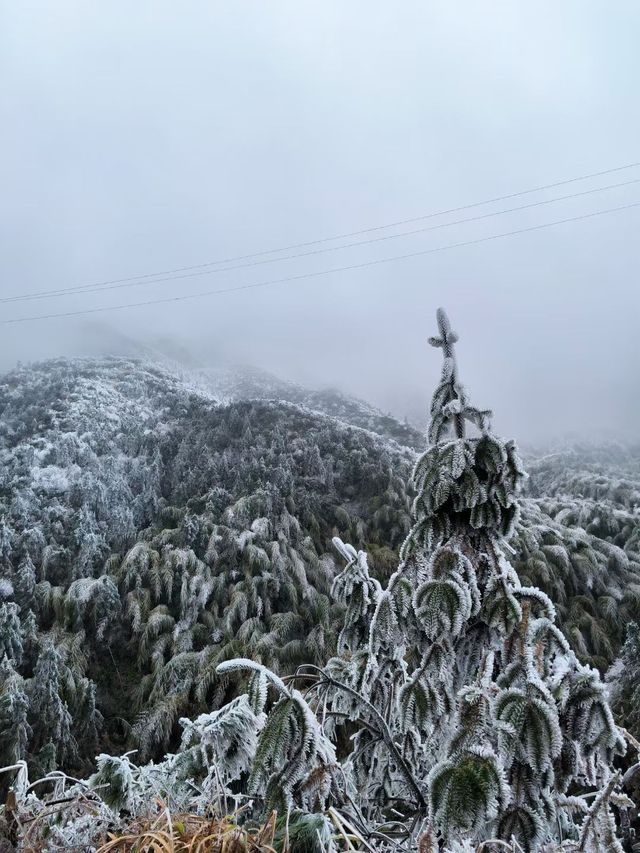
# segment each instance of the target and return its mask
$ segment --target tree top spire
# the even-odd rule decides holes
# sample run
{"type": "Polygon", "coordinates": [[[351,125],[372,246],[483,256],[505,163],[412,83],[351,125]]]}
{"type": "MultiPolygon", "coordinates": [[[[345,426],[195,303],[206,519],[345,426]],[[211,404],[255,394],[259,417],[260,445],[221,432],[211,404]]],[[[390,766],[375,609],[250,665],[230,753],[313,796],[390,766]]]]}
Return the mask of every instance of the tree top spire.
{"type": "Polygon", "coordinates": [[[459,380],[454,345],[459,339],[457,333],[453,331],[447,315],[443,308],[438,308],[436,315],[439,335],[428,339],[429,344],[443,350],[443,365],[441,379],[433,395],[430,411],[431,418],[428,433],[429,443],[435,444],[446,438],[451,432],[458,439],[465,438],[465,420],[475,424],[482,434],[488,433],[490,429],[491,410],[480,410],[469,404],[465,390],[459,380]]]}
{"type": "Polygon", "coordinates": [[[430,337],[429,342],[432,346],[443,349],[445,358],[453,358],[455,361],[455,355],[453,346],[459,339],[457,333],[452,330],[448,317],[444,309],[440,307],[436,313],[438,328],[440,335],[439,337],[430,337]]]}

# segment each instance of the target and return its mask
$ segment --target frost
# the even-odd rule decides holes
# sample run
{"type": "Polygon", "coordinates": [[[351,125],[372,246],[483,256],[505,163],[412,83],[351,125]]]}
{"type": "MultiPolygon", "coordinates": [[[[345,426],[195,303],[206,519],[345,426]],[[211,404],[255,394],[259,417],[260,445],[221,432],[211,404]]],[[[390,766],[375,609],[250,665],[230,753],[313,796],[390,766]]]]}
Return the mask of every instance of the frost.
{"type": "Polygon", "coordinates": [[[73,470],[66,469],[53,465],[49,465],[44,467],[37,467],[32,469],[32,480],[35,488],[38,488],[50,493],[59,494],[67,492],[70,487],[71,478],[80,471],[77,467],[73,470]]]}
{"type": "MultiPolygon", "coordinates": [[[[610,807],[622,804],[618,788],[608,793],[612,757],[621,747],[607,698],[635,726],[638,651],[631,641],[603,685],[596,670],[615,658],[640,597],[637,463],[585,450],[534,461],[526,498],[519,495],[525,477],[514,446],[491,433],[488,411],[474,407],[458,376],[452,329],[441,312],[436,345],[444,350],[443,371],[432,405],[432,445],[416,459],[409,447],[421,446],[417,432],[339,393],[281,390],[256,376],[246,395],[274,396],[269,403],[242,399],[225,406],[173,373],[130,361],[62,362],[19,372],[0,386],[3,423],[0,555],[3,570],[0,723],[4,764],[20,766],[26,757],[36,773],[87,766],[110,734],[99,711],[109,690],[109,725],[131,726],[137,757],[100,756],[95,824],[71,810],[51,831],[56,843],[88,843],[92,825],[120,827],[159,800],[175,811],[221,809],[242,802],[252,816],[267,804],[322,831],[366,827],[385,832],[389,818],[406,849],[421,849],[417,835],[434,819],[443,851],[474,849],[491,835],[535,840],[561,831],[568,844],[576,843],[594,799],[578,799],[586,786],[601,793],[584,842],[596,848],[610,828],[610,807]],[[331,537],[344,569],[325,552],[331,537]],[[180,724],[184,735],[177,753],[158,758],[178,741],[180,724]],[[404,484],[413,466],[411,509],[404,484]],[[436,800],[426,780],[442,779],[436,800]]],[[[45,810],[49,791],[70,792],[63,774],[29,797],[29,808],[45,810]]],[[[374,832],[367,843],[386,845],[374,832]]]]}

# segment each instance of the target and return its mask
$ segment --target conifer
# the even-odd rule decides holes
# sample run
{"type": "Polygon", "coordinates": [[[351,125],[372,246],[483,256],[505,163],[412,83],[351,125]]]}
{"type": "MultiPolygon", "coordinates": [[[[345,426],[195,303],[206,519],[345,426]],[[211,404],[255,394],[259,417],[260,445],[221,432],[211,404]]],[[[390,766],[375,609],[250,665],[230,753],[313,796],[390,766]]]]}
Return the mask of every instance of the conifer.
{"type": "MultiPolygon", "coordinates": [[[[429,342],[444,352],[442,375],[432,400],[427,450],[417,460],[413,473],[413,524],[401,550],[401,562],[383,591],[369,575],[366,555],[336,539],[335,544],[348,565],[334,582],[334,592],[347,606],[345,624],[339,640],[340,657],[331,660],[307,695],[338,718],[353,721],[352,750],[343,767],[346,786],[359,793],[358,805],[369,819],[383,823],[390,804],[410,821],[428,820],[428,836],[443,849],[462,849],[492,839],[517,842],[525,852],[573,839],[585,850],[619,851],[610,803],[616,783],[611,762],[624,748],[597,671],[580,664],[555,621],[555,609],[548,596],[534,586],[523,586],[506,554],[519,510],[518,493],[525,475],[513,441],[505,441],[491,432],[491,411],[473,407],[459,379],[454,348],[457,339],[443,310],[438,310],[438,335],[429,342]],[[590,809],[575,793],[589,789],[599,793],[590,809]],[[578,801],[586,814],[581,830],[573,817],[578,801]]],[[[278,786],[286,802],[303,805],[302,780],[313,768],[311,753],[299,748],[300,766],[285,791],[285,777],[272,771],[283,764],[295,738],[290,715],[291,700],[284,697],[269,711],[252,772],[255,793],[278,786]]],[[[244,660],[223,665],[224,671],[251,666],[244,660]]],[[[316,772],[324,765],[315,756],[316,772]]]]}
{"type": "Polygon", "coordinates": [[[6,654],[0,663],[0,766],[12,765],[21,760],[25,759],[27,746],[31,731],[27,721],[28,698],[25,692],[23,679],[16,671],[6,654]]]}

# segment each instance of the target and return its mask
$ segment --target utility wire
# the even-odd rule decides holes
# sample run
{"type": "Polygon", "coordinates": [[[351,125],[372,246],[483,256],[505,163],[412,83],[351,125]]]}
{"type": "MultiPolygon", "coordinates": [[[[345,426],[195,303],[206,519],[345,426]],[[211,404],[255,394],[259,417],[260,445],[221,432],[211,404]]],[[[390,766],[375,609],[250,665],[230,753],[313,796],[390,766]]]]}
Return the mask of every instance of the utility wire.
{"type": "MultiPolygon", "coordinates": [[[[461,219],[388,235],[384,235],[334,246],[326,247],[280,257],[263,259],[227,267],[198,270],[179,277],[183,278],[209,275],[316,255],[405,237],[477,221],[588,195],[640,183],[640,177],[623,182],[594,188],[579,192],[491,212],[461,219]]],[[[173,276],[138,281],[118,282],[96,285],[79,286],[0,298],[0,304],[54,298],[65,295],[93,293],[141,286],[175,280],[173,276]]]]}
{"type": "Polygon", "coordinates": [[[632,184],[635,180],[593,189],[578,193],[473,217],[431,227],[318,250],[289,256],[270,259],[214,270],[205,268],[240,261],[247,261],[269,255],[318,245],[430,219],[578,182],[640,166],[640,161],[633,163],[556,182],[416,217],[314,240],[249,254],[135,276],[108,280],[88,284],[16,295],[0,298],[0,303],[25,301],[83,292],[95,292],[170,280],[174,274],[193,271],[192,276],[227,272],[237,269],[317,254],[414,234],[482,219],[511,212],[632,184]]]}
{"type": "MultiPolygon", "coordinates": [[[[351,271],[473,245],[508,237],[541,230],[563,224],[590,219],[612,213],[640,207],[640,200],[624,205],[605,209],[510,231],[446,245],[339,267],[276,279],[207,291],[124,304],[37,315],[1,320],[0,324],[4,325],[77,316],[154,305],[186,301],[214,295],[260,288],[314,278],[341,272],[351,271]]],[[[187,276],[176,276],[176,280],[187,276]]]]}

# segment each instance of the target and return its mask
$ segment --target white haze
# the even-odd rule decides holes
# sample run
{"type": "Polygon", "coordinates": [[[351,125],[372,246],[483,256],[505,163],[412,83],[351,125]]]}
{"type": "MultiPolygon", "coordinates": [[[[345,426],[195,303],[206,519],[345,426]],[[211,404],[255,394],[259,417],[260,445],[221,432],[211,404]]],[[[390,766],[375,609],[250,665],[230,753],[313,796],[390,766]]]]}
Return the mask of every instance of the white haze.
{"type": "MultiPolygon", "coordinates": [[[[640,160],[639,70],[640,6],[631,0],[611,6],[586,0],[524,4],[508,2],[246,2],[11,2],[2,0],[0,24],[0,297],[143,274],[349,232],[640,160]]],[[[427,347],[437,305],[444,304],[460,334],[461,373],[478,405],[494,407],[498,428],[526,441],[569,433],[635,436],[640,425],[638,239],[640,208],[557,227],[379,266],[190,301],[1,327],[0,367],[54,355],[125,351],[140,344],[187,350],[202,364],[222,360],[252,363],[304,384],[337,385],[400,415],[421,418],[439,367],[438,355],[427,347]]],[[[295,275],[487,236],[640,200],[640,184],[439,231],[265,266],[85,295],[1,305],[3,319],[116,305],[295,275]]],[[[637,168],[534,197],[547,198],[640,176],[637,168]]],[[[534,199],[526,197],[491,208],[512,207],[534,199]]]]}

